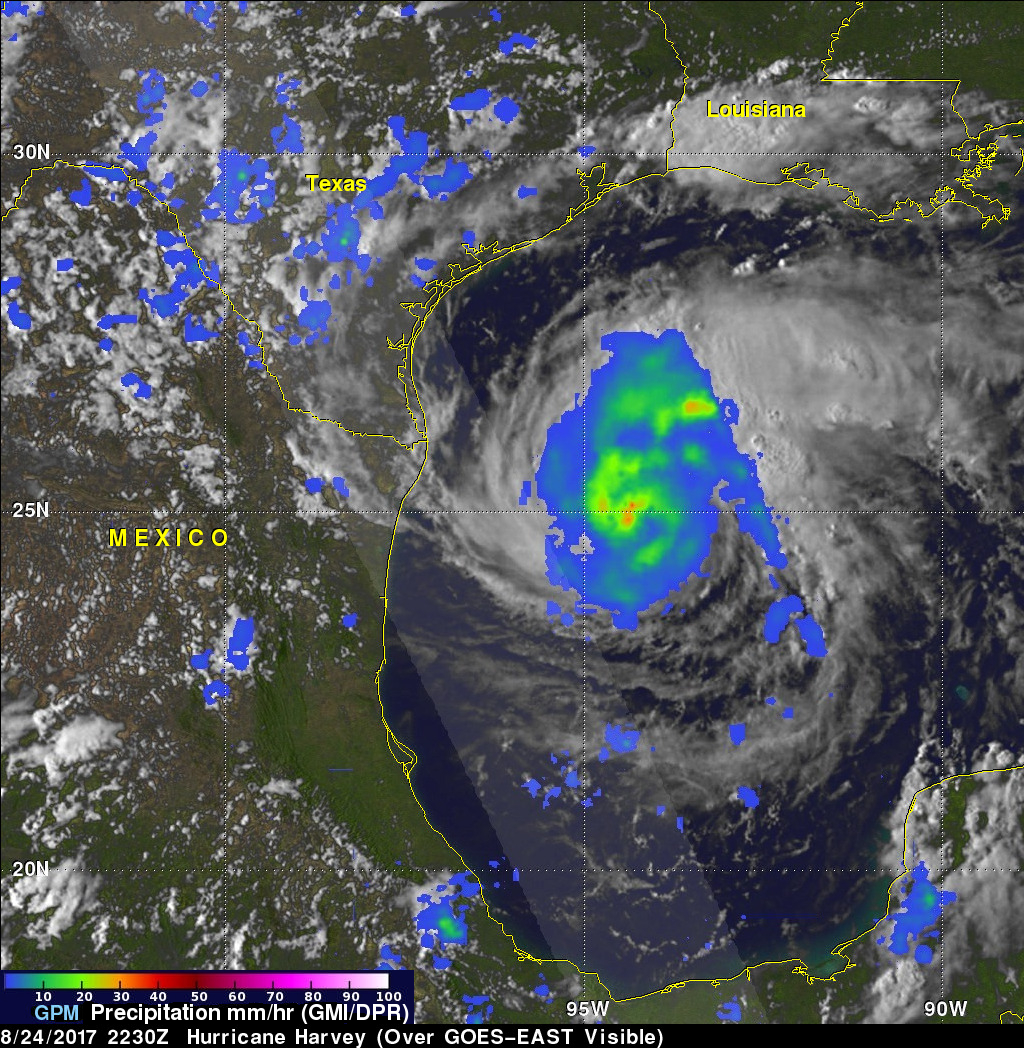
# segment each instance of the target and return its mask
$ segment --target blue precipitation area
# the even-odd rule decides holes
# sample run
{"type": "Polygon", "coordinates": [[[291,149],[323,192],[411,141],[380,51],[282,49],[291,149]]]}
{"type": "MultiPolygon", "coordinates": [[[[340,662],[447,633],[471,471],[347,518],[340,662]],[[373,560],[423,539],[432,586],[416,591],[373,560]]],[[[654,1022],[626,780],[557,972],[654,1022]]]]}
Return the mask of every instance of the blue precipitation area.
{"type": "Polygon", "coordinates": [[[463,944],[468,941],[468,925],[463,915],[469,909],[469,904],[464,902],[457,905],[448,897],[435,902],[431,900],[429,895],[419,896],[418,902],[426,902],[426,906],[416,915],[416,927],[424,936],[431,935],[430,945],[442,947],[452,943],[463,944]]]}
{"type": "Polygon", "coordinates": [[[745,725],[741,723],[729,725],[729,734],[730,740],[734,745],[739,746],[744,740],[746,736],[746,730],[745,725]]]}
{"type": "Polygon", "coordinates": [[[720,1007],[716,1012],[716,1016],[721,1020],[727,1022],[740,1022],[742,1018],[742,1012],[737,998],[735,996],[728,1001],[722,1003],[720,1007]]]}
{"type": "Polygon", "coordinates": [[[391,950],[390,946],[386,944],[382,944],[380,953],[382,960],[375,970],[404,970],[401,960],[401,955],[391,950]]]}
{"type": "Polygon", "coordinates": [[[22,330],[30,330],[32,326],[32,320],[27,311],[23,310],[18,301],[12,299],[8,305],[8,317],[13,325],[22,330]]]}
{"type": "Polygon", "coordinates": [[[506,55],[510,55],[516,45],[520,45],[529,50],[533,48],[537,43],[536,39],[521,33],[515,32],[509,38],[499,43],[499,50],[506,55]]]}
{"type": "Polygon", "coordinates": [[[249,368],[263,369],[262,356],[262,351],[260,345],[250,337],[246,331],[240,331],[237,336],[239,344],[247,358],[247,364],[249,368]]]}
{"type": "Polygon", "coordinates": [[[466,1017],[466,1024],[482,1024],[493,1012],[493,1006],[489,1004],[490,998],[486,995],[463,995],[462,1001],[469,1006],[466,1017]]]}
{"type": "Polygon", "coordinates": [[[214,706],[219,698],[224,698],[230,695],[230,688],[223,680],[213,680],[203,687],[203,693],[207,706],[214,706]]]}
{"type": "Polygon", "coordinates": [[[610,758],[610,752],[621,753],[636,751],[640,737],[640,731],[627,726],[607,724],[604,733],[604,738],[606,745],[601,748],[598,755],[599,761],[603,762],[610,758]]]}
{"type": "Polygon", "coordinates": [[[546,540],[547,577],[552,584],[586,597],[587,604],[609,610],[616,628],[637,629],[639,613],[651,607],[701,570],[719,522],[710,500],[720,482],[722,500],[738,501],[738,527],[754,539],[770,566],[782,568],[788,563],[757,476],[756,461],[738,451],[732,431],[740,416],[736,403],[715,397],[710,373],[697,362],[682,332],[669,329],[660,336],[634,331],[609,333],[602,338],[602,348],[610,353],[609,361],[594,371],[586,401],[586,440],[583,407],[578,403],[550,427],[536,478],[536,491],[554,518],[546,540]],[[577,539],[582,529],[591,545],[584,568],[577,539]]]}
{"type": "Polygon", "coordinates": [[[73,258],[55,259],[56,272],[65,272],[69,271],[73,268],[74,264],[73,258]]]}
{"type": "Polygon", "coordinates": [[[204,652],[190,656],[190,664],[192,668],[200,670],[207,669],[209,665],[213,653],[212,649],[206,649],[204,652]]]}
{"type": "Polygon", "coordinates": [[[228,643],[226,661],[235,668],[239,670],[245,670],[250,664],[248,650],[253,642],[255,626],[253,618],[240,618],[235,621],[228,643]]]}
{"type": "Polygon", "coordinates": [[[350,613],[342,617],[342,625],[350,629],[355,627],[358,622],[358,613],[350,613]]]}
{"type": "Polygon", "coordinates": [[[347,497],[350,495],[350,491],[344,477],[336,476],[332,480],[332,485],[341,497],[347,497]]]}
{"type": "MultiPolygon", "coordinates": [[[[901,908],[890,916],[894,924],[889,949],[894,955],[905,956],[909,953],[911,944],[916,942],[923,934],[937,925],[943,908],[957,900],[956,892],[941,890],[931,883],[926,863],[922,859],[909,876],[906,895],[901,908]]],[[[919,944],[915,950],[915,959],[922,963],[931,963],[932,949],[926,944],[919,944]]],[[[880,944],[884,943],[884,938],[876,940],[880,944]]]]}
{"type": "Polygon", "coordinates": [[[737,796],[744,804],[746,808],[754,808],[758,807],[760,800],[755,790],[746,786],[740,786],[737,790],[737,796]]]}
{"type": "Polygon", "coordinates": [[[298,79],[286,79],[284,74],[279,74],[275,92],[275,101],[286,110],[282,117],[282,124],[271,129],[271,135],[276,153],[301,153],[303,149],[303,141],[301,128],[297,121],[287,115],[287,111],[293,111],[297,106],[290,96],[292,91],[302,86],[298,79]]]}
{"type": "Polygon", "coordinates": [[[221,150],[219,156],[219,178],[205,200],[206,207],[202,209],[202,216],[207,219],[222,219],[226,201],[226,219],[229,224],[249,224],[259,221],[276,199],[275,181],[267,160],[263,158],[254,158],[234,150],[221,150]]]}
{"type": "Polygon", "coordinates": [[[121,384],[126,388],[137,387],[134,391],[134,396],[138,399],[149,399],[152,393],[152,387],[144,381],[134,372],[127,372],[121,379],[121,384]]]}
{"type": "Polygon", "coordinates": [[[162,294],[143,288],[139,293],[139,297],[157,317],[164,318],[178,314],[182,306],[194,291],[205,285],[214,288],[218,287],[219,272],[213,263],[201,263],[182,237],[170,231],[158,230],[156,236],[158,248],[162,250],[163,262],[171,272],[172,278],[170,289],[162,294]]]}
{"type": "MultiPolygon", "coordinates": [[[[570,758],[569,750],[562,750],[560,754],[550,753],[550,759],[561,779],[562,785],[544,785],[548,781],[546,776],[542,776],[540,781],[532,777],[520,785],[520,788],[528,790],[532,798],[542,798],[542,809],[547,809],[553,800],[564,795],[570,803],[578,803],[585,808],[592,808],[594,799],[602,796],[602,789],[596,789],[591,796],[581,796],[582,783],[575,761],[570,758]]],[[[518,870],[514,870],[513,880],[518,880],[518,870]]],[[[603,750],[604,755],[603,760],[608,756],[607,750],[603,750]]]]}
{"type": "Polygon", "coordinates": [[[163,121],[163,112],[166,108],[165,95],[165,78],[154,69],[139,73],[142,82],[136,101],[136,109],[145,116],[145,126],[151,126],[163,121]]]}
{"type": "Polygon", "coordinates": [[[459,112],[473,112],[483,109],[490,103],[491,93],[487,88],[479,88],[462,95],[457,96],[450,102],[450,109],[459,112]]]}
{"type": "Polygon", "coordinates": [[[214,29],[216,25],[216,0],[185,0],[185,12],[198,23],[209,29],[214,29]]]}
{"type": "Polygon", "coordinates": [[[520,111],[520,107],[511,99],[507,97],[502,97],[499,101],[495,103],[493,110],[495,116],[505,124],[511,123],[518,115],[520,111]]]}
{"type": "Polygon", "coordinates": [[[524,185],[520,185],[517,191],[518,199],[525,199],[529,197],[536,196],[538,192],[537,188],[524,185]]]}
{"type": "Polygon", "coordinates": [[[770,643],[777,643],[790,622],[795,618],[797,628],[808,654],[815,657],[825,657],[827,653],[823,629],[809,614],[804,614],[802,601],[797,595],[788,595],[775,601],[766,612],[764,630],[765,639],[770,643]]]}

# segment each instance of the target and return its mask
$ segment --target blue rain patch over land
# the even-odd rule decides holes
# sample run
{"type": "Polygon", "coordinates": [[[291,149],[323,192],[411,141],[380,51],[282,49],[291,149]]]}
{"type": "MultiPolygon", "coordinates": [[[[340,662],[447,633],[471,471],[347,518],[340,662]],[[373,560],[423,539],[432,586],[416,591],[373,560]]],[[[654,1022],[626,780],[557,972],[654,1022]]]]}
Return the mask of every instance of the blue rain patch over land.
{"type": "MultiPolygon", "coordinates": [[[[416,915],[416,926],[419,931],[434,933],[442,946],[452,943],[463,944],[468,941],[468,925],[462,915],[468,907],[465,903],[459,909],[459,914],[455,912],[450,899],[446,898],[436,902],[430,902],[416,915]]],[[[429,896],[421,896],[420,900],[429,899],[429,896]]]]}
{"type": "Polygon", "coordinates": [[[203,670],[208,668],[213,653],[212,649],[208,649],[203,652],[198,654],[192,655],[190,659],[190,666],[195,669],[199,670],[203,670]]]}
{"type": "Polygon", "coordinates": [[[395,187],[401,174],[405,174],[411,177],[423,167],[429,159],[427,133],[416,131],[405,134],[405,118],[400,116],[391,116],[387,122],[393,136],[402,148],[402,154],[390,158],[382,173],[368,180],[366,188],[353,198],[353,205],[356,209],[368,206],[369,202],[385,195],[395,187]]]}
{"type": "Polygon", "coordinates": [[[226,219],[229,224],[249,224],[259,221],[276,199],[275,182],[267,160],[262,158],[254,158],[234,150],[221,150],[219,156],[219,178],[206,198],[206,207],[201,211],[205,219],[217,219],[222,217],[226,201],[226,219]]]}
{"type": "MultiPolygon", "coordinates": [[[[300,311],[296,319],[298,323],[313,334],[308,335],[305,340],[307,345],[313,344],[319,334],[322,342],[327,342],[327,325],[332,313],[332,309],[329,302],[325,300],[309,300],[307,287],[301,287],[300,296],[306,304],[300,311]]],[[[293,336],[292,341],[301,340],[298,336],[293,336]]]]}
{"type": "Polygon", "coordinates": [[[309,477],[305,482],[306,491],[312,494],[317,494],[322,490],[324,483],[322,479],[317,477],[309,477]]]}
{"type": "Polygon", "coordinates": [[[282,124],[271,129],[272,140],[277,153],[302,153],[304,146],[301,127],[296,120],[287,115],[287,110],[292,112],[297,106],[291,98],[291,92],[301,86],[299,79],[285,79],[284,74],[279,74],[275,92],[275,99],[286,111],[282,118],[282,124]]]}
{"type": "Polygon", "coordinates": [[[520,107],[511,99],[507,97],[502,97],[494,106],[493,112],[495,116],[505,124],[510,124],[519,115],[520,107]]]}
{"type": "Polygon", "coordinates": [[[493,1006],[489,1004],[490,998],[486,995],[463,995],[462,1001],[469,1006],[466,1017],[466,1024],[482,1024],[485,1018],[489,1018],[493,1011],[493,1006]]]}
{"type": "Polygon", "coordinates": [[[748,808],[754,808],[758,807],[760,800],[754,789],[746,786],[740,786],[737,790],[737,796],[744,804],[748,808]]]}
{"type": "Polygon", "coordinates": [[[529,50],[533,48],[537,43],[536,39],[521,33],[515,32],[509,38],[499,43],[499,50],[506,55],[510,55],[516,45],[520,45],[529,50]]]}
{"type": "Polygon", "coordinates": [[[746,736],[746,729],[743,723],[729,725],[729,734],[730,740],[734,745],[739,746],[744,740],[746,736]]]}
{"type": "Polygon", "coordinates": [[[375,970],[404,970],[401,960],[401,955],[391,950],[390,945],[382,944],[380,953],[382,960],[375,970]]]}
{"type": "Polygon", "coordinates": [[[301,127],[296,121],[287,115],[283,115],[281,126],[276,126],[271,129],[271,135],[276,153],[289,153],[298,154],[302,153],[304,146],[301,127]]]}
{"type": "Polygon", "coordinates": [[[195,97],[200,98],[206,95],[209,90],[209,85],[202,79],[196,81],[190,90],[190,93],[195,97]]]}
{"type": "Polygon", "coordinates": [[[255,626],[253,618],[240,618],[235,621],[229,641],[226,661],[235,668],[241,671],[247,669],[250,663],[248,650],[253,642],[255,626]]]}
{"type": "Polygon", "coordinates": [[[894,954],[904,956],[908,954],[910,943],[917,940],[923,933],[937,924],[944,907],[957,901],[956,892],[940,890],[930,882],[928,868],[922,859],[907,879],[907,895],[900,910],[890,915],[894,924],[889,950],[894,954]]]}
{"type": "Polygon", "coordinates": [[[0,280],[0,293],[6,294],[11,291],[17,290],[22,285],[22,278],[18,276],[10,276],[0,280]]]}
{"type": "MultiPolygon", "coordinates": [[[[121,149],[118,159],[141,170],[146,170],[158,137],[157,131],[151,131],[140,136],[135,143],[131,143],[126,140],[121,143],[121,149]]],[[[126,176],[117,174],[107,169],[85,167],[86,172],[100,177],[104,177],[111,181],[127,181],[126,176]]]]}
{"type": "Polygon", "coordinates": [[[203,692],[207,705],[214,705],[218,698],[223,698],[230,695],[230,688],[226,683],[220,680],[215,680],[210,682],[204,687],[203,692]]]}
{"type": "Polygon", "coordinates": [[[109,330],[114,324],[136,324],[138,321],[138,314],[106,314],[97,322],[97,326],[102,330],[109,330]]]}
{"type": "Polygon", "coordinates": [[[529,197],[536,196],[538,192],[537,188],[524,185],[520,185],[517,191],[518,199],[525,199],[529,197]]]}
{"type": "Polygon", "coordinates": [[[473,177],[468,164],[447,158],[444,171],[438,174],[425,175],[419,181],[431,199],[454,192],[470,181],[473,177]]]}
{"type": "Polygon", "coordinates": [[[55,259],[56,272],[64,272],[69,271],[73,268],[74,264],[73,258],[55,259]]]}
{"type": "Polygon", "coordinates": [[[87,178],[83,178],[80,189],[71,191],[68,195],[70,200],[77,205],[83,207],[87,206],[91,203],[92,193],[92,187],[90,182],[87,178]]]}
{"type": "Polygon", "coordinates": [[[145,289],[140,290],[139,298],[148,304],[152,312],[163,319],[178,314],[181,307],[194,291],[204,285],[216,287],[216,278],[220,275],[211,264],[201,264],[183,238],[169,231],[159,230],[156,235],[158,247],[163,249],[163,261],[173,274],[170,290],[161,294],[145,289]]]}
{"type": "Polygon", "coordinates": [[[122,386],[129,389],[133,386],[137,387],[133,392],[136,399],[149,399],[152,393],[152,387],[144,381],[134,372],[127,372],[121,379],[122,386]]]}
{"type": "Polygon", "coordinates": [[[137,96],[136,106],[138,111],[146,117],[145,123],[148,127],[163,121],[163,112],[166,108],[165,93],[165,78],[153,68],[146,72],[139,72],[142,84],[137,96]]]}
{"type": "Polygon", "coordinates": [[[185,13],[207,29],[214,29],[216,25],[216,0],[185,0],[185,13]]]}
{"type": "Polygon", "coordinates": [[[730,1000],[722,1003],[720,1009],[716,1011],[717,1017],[721,1020],[731,1022],[739,1022],[742,1018],[742,1012],[737,998],[734,997],[730,1000]]]}
{"type": "MultiPolygon", "coordinates": [[[[185,343],[199,343],[213,340],[219,337],[218,332],[214,329],[206,328],[199,318],[190,314],[185,317],[183,339],[185,343]]],[[[220,323],[220,317],[215,323],[220,323]]]]}
{"type": "Polygon", "coordinates": [[[341,497],[348,497],[350,493],[349,489],[344,477],[336,476],[332,480],[332,485],[341,497]]]}
{"type": "Polygon", "coordinates": [[[342,617],[342,624],[347,628],[354,628],[358,622],[358,613],[350,613],[342,617]]]}
{"type": "Polygon", "coordinates": [[[471,112],[481,110],[489,104],[491,97],[491,92],[485,88],[479,88],[465,94],[454,97],[450,104],[450,108],[458,112],[471,112]]]}
{"type": "Polygon", "coordinates": [[[22,330],[30,330],[32,326],[32,317],[22,308],[17,300],[12,300],[8,305],[8,316],[12,324],[16,327],[22,330]]]}

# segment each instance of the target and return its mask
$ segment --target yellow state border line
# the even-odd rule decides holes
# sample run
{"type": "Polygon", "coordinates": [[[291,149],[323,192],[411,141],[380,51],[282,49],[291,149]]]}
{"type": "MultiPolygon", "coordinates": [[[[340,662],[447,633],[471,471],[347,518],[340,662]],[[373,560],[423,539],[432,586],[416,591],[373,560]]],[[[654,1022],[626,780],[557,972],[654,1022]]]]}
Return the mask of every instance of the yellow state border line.
{"type": "MultiPolygon", "coordinates": [[[[392,434],[363,433],[346,427],[336,420],[321,417],[306,409],[293,407],[284,392],[279,379],[266,365],[266,349],[263,343],[264,331],[257,321],[247,318],[237,310],[221,283],[206,275],[202,259],[188,241],[175,211],[123,168],[114,164],[105,165],[92,163],[74,164],[62,161],[30,171],[12,205],[3,215],[1,221],[18,208],[21,196],[33,175],[46,170],[55,170],[58,165],[76,169],[95,167],[121,171],[129,181],[163,205],[174,220],[180,235],[196,259],[204,276],[220,290],[234,313],[243,321],[254,326],[260,334],[261,362],[277,383],[283,399],[289,410],[308,415],[315,420],[328,422],[355,436],[382,437],[393,440],[408,450],[422,444],[425,451],[417,474],[399,503],[390,541],[385,573],[384,612],[382,619],[382,659],[374,677],[389,749],[397,763],[401,765],[412,795],[429,828],[440,837],[465,868],[478,882],[487,917],[495,923],[510,942],[519,960],[569,965],[582,976],[594,978],[614,1003],[626,1003],[683,988],[691,984],[710,984],[716,987],[746,976],[749,982],[751,972],[766,965],[797,964],[791,973],[804,976],[808,982],[831,981],[855,965],[839,951],[847,948],[877,927],[878,922],[859,937],[832,950],[834,956],[841,956],[848,962],[843,969],[828,977],[811,976],[799,958],[763,962],[745,968],[735,976],[722,979],[693,979],[675,983],[636,997],[615,999],[597,972],[585,972],[568,958],[536,958],[516,945],[514,936],[505,930],[503,923],[491,913],[484,892],[483,882],[442,832],[432,825],[411,783],[411,773],[418,760],[418,755],[395,736],[387,721],[380,689],[380,676],[386,664],[386,634],[388,591],[391,561],[402,511],[408,498],[424,473],[429,453],[426,417],[415,383],[412,360],[416,342],[428,319],[443,299],[456,287],[488,266],[515,252],[536,244],[564,228],[611,192],[651,177],[666,177],[673,172],[707,170],[729,175],[751,184],[772,187],[794,184],[813,189],[821,180],[811,181],[811,175],[794,178],[789,174],[797,168],[782,169],[783,179],[779,182],[766,182],[750,179],[730,170],[711,165],[683,165],[671,167],[669,157],[676,141],[675,123],[678,107],[684,101],[686,83],[689,79],[686,68],[674,44],[669,37],[667,24],[649,0],[648,9],[661,21],[665,31],[665,39],[683,68],[683,93],[672,108],[670,124],[671,143],[666,151],[664,172],[650,172],[623,183],[604,183],[605,164],[596,164],[587,172],[577,169],[581,186],[584,190],[584,200],[571,209],[563,222],[537,237],[500,247],[497,238],[490,244],[475,248],[467,245],[465,250],[473,262],[467,268],[453,262],[449,264],[449,279],[433,281],[425,287],[427,298],[420,302],[403,302],[399,304],[414,318],[413,330],[396,341],[388,337],[388,349],[402,351],[405,360],[398,367],[398,377],[406,391],[406,405],[420,439],[407,444],[392,434]],[[420,410],[423,423],[421,428],[410,402],[410,389],[420,410]]],[[[827,62],[832,60],[835,42],[840,32],[865,4],[859,2],[857,8],[832,36],[827,62]]],[[[906,821],[910,816],[918,795],[949,780],[945,779],[916,792],[904,823],[904,835],[906,848],[906,821]]],[[[1023,770],[1024,765],[1006,769],[996,769],[949,777],[958,778],[1004,771],[1023,770]]],[[[870,214],[879,222],[892,216],[881,216],[867,208],[856,206],[856,210],[870,214]]],[[[980,142],[980,137],[971,137],[968,129],[968,141],[980,142]]],[[[907,873],[903,873],[892,882],[890,889],[907,873]]],[[[1004,208],[1003,218],[1009,217],[1009,211],[1004,208]]],[[[984,132],[997,130],[988,125],[984,132]]],[[[1024,169],[1024,150],[1022,150],[1022,169],[1024,169]]],[[[853,196],[852,190],[839,186],[853,196]]],[[[955,94],[961,81],[956,81],[955,94]]],[[[853,207],[848,196],[846,203],[853,207]]],[[[839,185],[829,182],[830,187],[839,185]]]]}
{"type": "Polygon", "coordinates": [[[976,191],[974,185],[984,172],[992,169],[999,151],[999,138],[1021,140],[1016,148],[1021,152],[1021,165],[1013,177],[1017,177],[1024,168],[1024,119],[997,125],[988,124],[976,135],[972,135],[966,120],[956,107],[954,102],[963,80],[952,78],[864,78],[832,77],[828,68],[836,59],[835,48],[844,30],[850,26],[855,16],[865,9],[865,0],[857,0],[855,8],[832,34],[826,58],[821,60],[822,83],[917,83],[954,84],[947,104],[963,125],[965,138],[960,145],[950,148],[950,155],[966,165],[972,153],[977,153],[977,164],[954,179],[971,197],[962,199],[954,188],[944,185],[928,198],[932,209],[926,213],[922,204],[912,198],[897,201],[890,212],[882,214],[861,206],[856,191],[830,180],[823,168],[812,171],[807,163],[783,171],[785,175],[804,167],[806,174],[792,180],[799,183],[805,180],[812,183],[805,188],[813,188],[823,180],[828,188],[838,188],[848,193],[846,204],[854,209],[872,215],[876,221],[886,222],[902,216],[898,213],[905,207],[914,206],[922,218],[929,218],[945,205],[954,203],[975,209],[982,217],[982,230],[991,222],[1006,221],[1012,211],[997,199],[976,191]],[[987,213],[971,200],[979,200],[999,210],[999,214],[987,213]],[[991,141],[986,145],[982,141],[983,136],[991,141]]]}

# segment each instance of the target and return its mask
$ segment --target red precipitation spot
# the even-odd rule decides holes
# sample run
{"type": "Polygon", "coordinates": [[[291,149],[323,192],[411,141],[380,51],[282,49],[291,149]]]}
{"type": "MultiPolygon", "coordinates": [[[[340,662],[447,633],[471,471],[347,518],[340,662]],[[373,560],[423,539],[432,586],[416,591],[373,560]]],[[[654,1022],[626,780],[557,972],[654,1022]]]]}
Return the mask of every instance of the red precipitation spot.
{"type": "Polygon", "coordinates": [[[713,408],[707,401],[696,398],[687,398],[683,404],[683,412],[685,416],[706,415],[713,412],[713,408]]]}

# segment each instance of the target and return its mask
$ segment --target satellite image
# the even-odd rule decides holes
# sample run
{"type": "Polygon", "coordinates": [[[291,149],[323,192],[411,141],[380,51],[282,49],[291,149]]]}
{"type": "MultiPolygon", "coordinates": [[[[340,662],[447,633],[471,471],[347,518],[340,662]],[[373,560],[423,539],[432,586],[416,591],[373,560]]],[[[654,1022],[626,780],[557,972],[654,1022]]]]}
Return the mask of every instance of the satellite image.
{"type": "Polygon", "coordinates": [[[177,2],[59,3],[3,2],[2,33],[2,964],[11,996],[17,973],[376,973],[385,988],[412,974],[417,1024],[586,1027],[590,1044],[624,1044],[610,1030],[683,1024],[1024,1024],[1024,23],[1019,5],[946,2],[177,2]]]}

